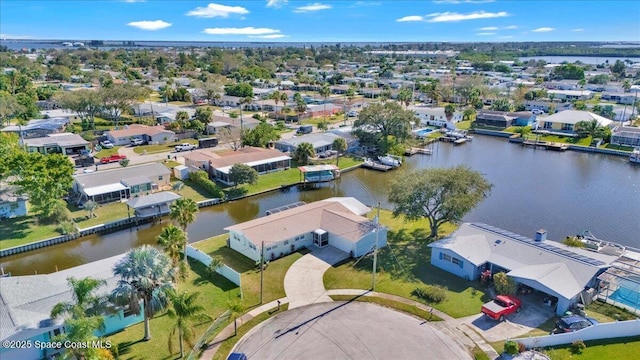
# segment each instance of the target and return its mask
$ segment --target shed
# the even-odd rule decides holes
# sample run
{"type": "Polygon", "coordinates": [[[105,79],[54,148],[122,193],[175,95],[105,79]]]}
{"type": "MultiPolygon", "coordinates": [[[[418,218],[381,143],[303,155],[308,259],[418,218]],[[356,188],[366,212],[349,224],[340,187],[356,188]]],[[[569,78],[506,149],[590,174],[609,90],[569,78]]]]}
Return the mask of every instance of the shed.
{"type": "Polygon", "coordinates": [[[189,170],[187,166],[183,165],[179,165],[173,168],[174,174],[174,175],[177,179],[184,180],[189,178],[189,170]]]}

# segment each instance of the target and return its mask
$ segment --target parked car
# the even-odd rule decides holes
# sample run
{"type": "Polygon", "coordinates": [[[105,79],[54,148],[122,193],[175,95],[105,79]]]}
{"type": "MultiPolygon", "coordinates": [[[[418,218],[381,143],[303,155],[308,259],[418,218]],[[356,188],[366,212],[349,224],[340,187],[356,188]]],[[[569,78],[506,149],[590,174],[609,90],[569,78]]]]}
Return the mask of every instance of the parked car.
{"type": "Polygon", "coordinates": [[[521,300],[516,297],[509,295],[498,295],[494,300],[483,305],[481,311],[484,314],[494,320],[503,321],[505,320],[505,317],[515,312],[520,312],[522,303],[521,300]]]}
{"type": "Polygon", "coordinates": [[[352,110],[353,111],[350,111],[347,113],[348,117],[357,117],[358,115],[358,113],[357,112],[352,110]]]}
{"type": "Polygon", "coordinates": [[[175,146],[175,150],[178,152],[184,151],[188,151],[196,149],[197,147],[196,145],[188,143],[183,143],[175,146]]]}
{"type": "Polygon", "coordinates": [[[144,143],[144,141],[142,139],[138,138],[135,138],[130,141],[131,146],[136,146],[143,145],[144,143]]]}
{"type": "Polygon", "coordinates": [[[126,159],[126,156],[124,155],[115,154],[113,155],[99,159],[101,164],[106,164],[116,162],[118,162],[123,159],[126,159]]]}
{"type": "Polygon", "coordinates": [[[103,140],[105,141],[101,141],[100,144],[101,147],[106,149],[110,149],[114,147],[114,144],[112,143],[108,140],[103,140]]]}
{"type": "Polygon", "coordinates": [[[561,318],[556,322],[556,327],[553,333],[562,333],[571,332],[575,331],[580,330],[598,323],[598,321],[592,318],[580,316],[581,315],[569,315],[561,318]]]}
{"type": "Polygon", "coordinates": [[[313,130],[313,129],[312,125],[303,125],[299,127],[296,132],[298,134],[308,134],[312,132],[313,130]]]}
{"type": "Polygon", "coordinates": [[[545,113],[543,110],[539,109],[535,109],[531,110],[532,113],[536,115],[541,115],[545,113]]]}

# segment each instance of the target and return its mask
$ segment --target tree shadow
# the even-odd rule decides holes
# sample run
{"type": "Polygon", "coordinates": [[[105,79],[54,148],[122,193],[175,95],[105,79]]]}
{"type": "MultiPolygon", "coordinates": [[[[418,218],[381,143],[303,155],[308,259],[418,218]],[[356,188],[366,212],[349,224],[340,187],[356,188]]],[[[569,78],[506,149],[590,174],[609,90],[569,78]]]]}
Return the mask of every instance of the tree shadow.
{"type": "Polygon", "coordinates": [[[193,284],[199,286],[205,284],[211,283],[225,292],[238,288],[238,286],[221,275],[216,273],[211,273],[207,267],[202,263],[198,261],[190,260],[188,261],[192,271],[198,275],[197,279],[193,280],[193,284]]]}
{"type": "MultiPolygon", "coordinates": [[[[9,219],[2,219],[0,222],[0,232],[3,236],[4,239],[20,239],[25,237],[30,230],[30,223],[36,220],[31,217],[21,217],[9,219]]],[[[0,244],[2,244],[1,240],[0,244]]]]}
{"type": "Polygon", "coordinates": [[[229,188],[222,190],[225,192],[227,199],[233,200],[244,196],[248,193],[247,189],[242,187],[239,187],[235,188],[229,188]]]}

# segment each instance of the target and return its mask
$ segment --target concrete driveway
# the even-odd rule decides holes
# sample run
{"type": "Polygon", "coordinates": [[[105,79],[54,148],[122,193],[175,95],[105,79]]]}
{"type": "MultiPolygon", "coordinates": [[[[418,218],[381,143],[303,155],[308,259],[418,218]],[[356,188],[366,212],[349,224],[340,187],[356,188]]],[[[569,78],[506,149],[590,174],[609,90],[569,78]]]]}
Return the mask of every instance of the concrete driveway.
{"type": "Polygon", "coordinates": [[[289,301],[289,309],[291,309],[320,302],[328,302],[332,301],[326,293],[323,283],[323,277],[324,273],[331,265],[348,258],[349,254],[330,246],[320,249],[312,246],[313,252],[305,255],[292,264],[285,275],[284,282],[284,286],[285,292],[289,301]]]}
{"type": "Polygon", "coordinates": [[[448,336],[424,321],[402,313],[372,304],[354,301],[316,304],[287,311],[272,318],[254,328],[239,341],[234,351],[245,353],[249,359],[303,359],[307,360],[348,359],[473,359],[468,351],[448,336]]]}

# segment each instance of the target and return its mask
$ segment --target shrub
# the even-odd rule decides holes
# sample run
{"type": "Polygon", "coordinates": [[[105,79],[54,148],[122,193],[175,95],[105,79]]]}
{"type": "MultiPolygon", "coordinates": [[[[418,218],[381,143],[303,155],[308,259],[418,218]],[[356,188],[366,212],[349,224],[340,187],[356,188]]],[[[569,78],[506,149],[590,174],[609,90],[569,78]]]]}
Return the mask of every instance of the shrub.
{"type": "Polygon", "coordinates": [[[426,302],[435,303],[439,303],[445,300],[447,296],[447,288],[439,285],[428,285],[424,287],[418,287],[413,291],[413,295],[425,300],[426,302]]]}
{"type": "Polygon", "coordinates": [[[581,340],[577,340],[573,342],[572,343],[570,348],[571,353],[576,355],[581,354],[584,349],[586,348],[586,344],[581,340]]]}
{"type": "Polygon", "coordinates": [[[514,355],[519,353],[519,348],[518,343],[517,343],[513,341],[506,341],[504,345],[504,352],[511,355],[514,355]]]}
{"type": "Polygon", "coordinates": [[[494,274],[493,278],[496,291],[500,294],[515,294],[517,290],[517,287],[514,281],[505,274],[507,273],[500,273],[494,274]]]}
{"type": "Polygon", "coordinates": [[[563,239],[563,244],[566,245],[570,247],[575,247],[582,248],[586,245],[584,243],[575,237],[566,237],[564,241],[563,239]]]}
{"type": "Polygon", "coordinates": [[[198,171],[194,172],[190,172],[189,179],[202,188],[214,198],[223,198],[224,194],[220,188],[212,181],[208,178],[208,174],[204,171],[198,171]]]}

